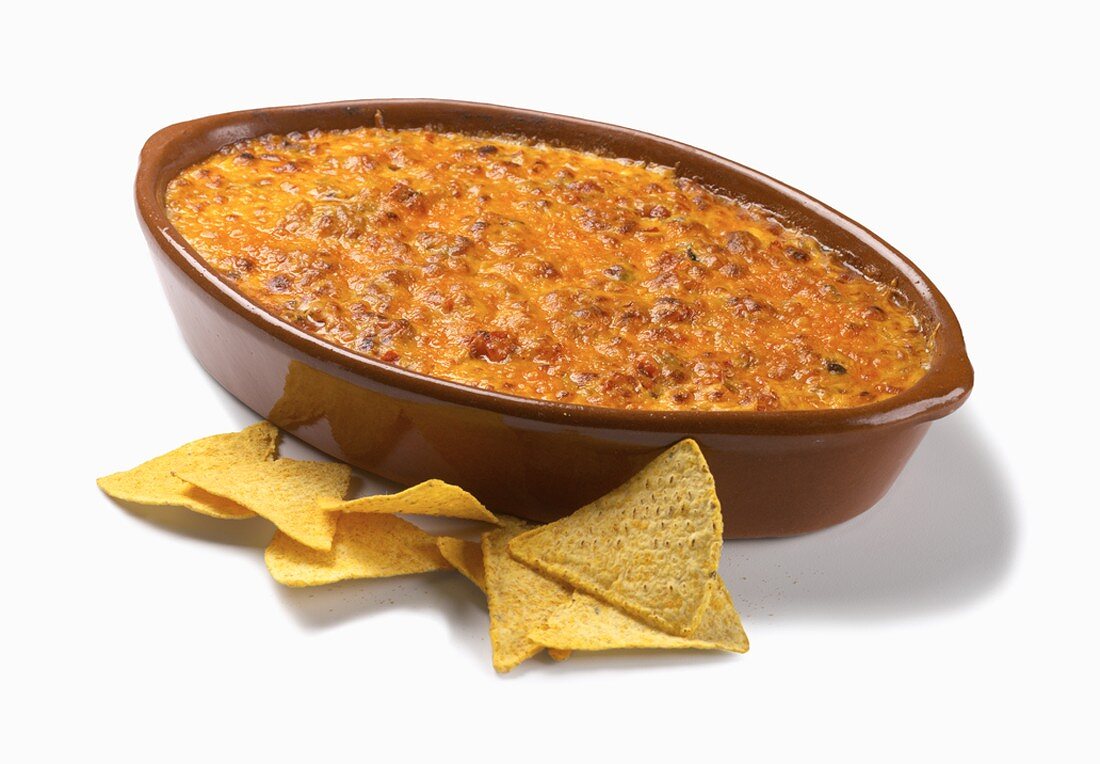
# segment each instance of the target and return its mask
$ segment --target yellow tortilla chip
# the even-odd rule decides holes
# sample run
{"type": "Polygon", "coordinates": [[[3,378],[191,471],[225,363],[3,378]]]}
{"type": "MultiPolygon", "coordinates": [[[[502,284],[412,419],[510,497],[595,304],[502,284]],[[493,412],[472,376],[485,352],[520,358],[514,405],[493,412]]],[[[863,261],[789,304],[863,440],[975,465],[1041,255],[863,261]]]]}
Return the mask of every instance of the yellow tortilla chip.
{"type": "MultiPolygon", "coordinates": [[[[452,566],[480,588],[484,593],[485,589],[485,571],[483,551],[480,544],[452,537],[437,537],[436,542],[442,555],[452,566]]],[[[571,655],[571,650],[550,648],[546,651],[552,659],[559,662],[567,659],[571,655]]]]}
{"type": "Polygon", "coordinates": [[[351,470],[345,464],[280,459],[276,461],[244,463],[213,470],[192,469],[176,472],[179,477],[205,491],[229,499],[274,523],[286,535],[306,546],[325,551],[331,549],[337,523],[337,513],[319,508],[318,503],[322,500],[340,499],[347,492],[351,470]]]}
{"type": "MultiPolygon", "coordinates": [[[[485,590],[485,558],[480,544],[460,539],[454,539],[449,536],[438,536],[436,542],[445,561],[449,562],[457,571],[477,585],[477,589],[485,590]]],[[[546,653],[556,661],[563,661],[570,656],[572,650],[559,650],[555,647],[549,647],[546,653]]]]}
{"type": "Polygon", "coordinates": [[[433,479],[411,487],[398,493],[369,496],[347,501],[323,503],[324,508],[350,512],[421,515],[475,520],[497,524],[497,519],[476,498],[461,488],[433,479]]]}
{"type": "Polygon", "coordinates": [[[179,506],[220,519],[239,519],[256,516],[252,512],[230,500],[198,490],[174,474],[178,472],[198,472],[243,463],[270,461],[275,454],[279,430],[268,422],[260,422],[239,432],[216,435],[194,441],[127,471],[99,478],[96,484],[108,495],[119,500],[154,506],[179,506]]]}
{"type": "Polygon", "coordinates": [[[696,630],[703,616],[711,581],[716,577],[722,542],[722,518],[712,476],[695,441],[685,440],[664,452],[624,485],[567,517],[518,536],[509,543],[509,551],[517,559],[550,576],[613,605],[670,634],[689,636],[696,630]]]}
{"type": "Polygon", "coordinates": [[[457,538],[440,536],[435,539],[439,551],[445,560],[464,576],[485,592],[485,572],[484,559],[481,544],[457,538]]]}
{"type": "Polygon", "coordinates": [[[299,543],[282,532],[277,532],[265,552],[265,561],[272,576],[278,583],[293,587],[316,586],[349,579],[379,578],[427,572],[452,567],[439,552],[434,537],[404,520],[386,515],[346,514],[339,516],[331,551],[319,551],[299,543]]]}
{"type": "Polygon", "coordinates": [[[643,648],[690,649],[711,649],[742,653],[748,650],[748,639],[724,582],[719,578],[712,583],[712,591],[700,625],[690,637],[672,635],[651,626],[587,594],[575,592],[571,601],[552,615],[544,626],[532,630],[528,635],[533,641],[546,647],[574,650],[603,650],[643,648]]]}
{"type": "Polygon", "coordinates": [[[532,526],[516,518],[500,517],[502,528],[483,534],[482,541],[494,668],[501,673],[505,673],[542,650],[542,646],[529,639],[527,635],[532,630],[545,624],[547,618],[570,600],[571,590],[551,579],[545,577],[512,558],[507,551],[507,542],[532,526]]]}

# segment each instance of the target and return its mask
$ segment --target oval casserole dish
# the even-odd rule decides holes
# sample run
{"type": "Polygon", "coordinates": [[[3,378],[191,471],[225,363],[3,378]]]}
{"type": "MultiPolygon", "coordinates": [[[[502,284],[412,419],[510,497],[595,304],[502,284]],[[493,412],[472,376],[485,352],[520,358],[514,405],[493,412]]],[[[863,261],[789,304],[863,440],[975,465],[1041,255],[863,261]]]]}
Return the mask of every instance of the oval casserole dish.
{"type": "Polygon", "coordinates": [[[723,508],[726,538],[785,536],[817,530],[845,521],[870,508],[888,490],[933,421],[959,408],[971,391],[973,376],[958,321],[942,295],[910,261],[871,232],[813,198],[753,170],[692,147],[634,130],[572,118],[485,104],[435,100],[368,100],[232,112],[173,125],[154,133],[142,150],[135,188],[139,216],[169,302],[185,340],[200,363],[226,389],[259,414],[334,457],[404,485],[435,477],[467,488],[492,510],[540,521],[555,520],[619,485],[663,448],[687,436],[697,439],[713,471],[723,508]],[[724,194],[766,207],[785,225],[802,230],[843,255],[877,280],[894,284],[937,329],[929,370],[916,384],[890,399],[855,408],[808,411],[643,411],[570,405],[491,392],[417,374],[345,350],[292,327],[246,299],[209,267],[168,221],[165,206],[166,186],[179,172],[232,142],[269,133],[350,128],[381,123],[390,128],[422,127],[474,134],[517,134],[562,146],[666,165],[724,194]]]}

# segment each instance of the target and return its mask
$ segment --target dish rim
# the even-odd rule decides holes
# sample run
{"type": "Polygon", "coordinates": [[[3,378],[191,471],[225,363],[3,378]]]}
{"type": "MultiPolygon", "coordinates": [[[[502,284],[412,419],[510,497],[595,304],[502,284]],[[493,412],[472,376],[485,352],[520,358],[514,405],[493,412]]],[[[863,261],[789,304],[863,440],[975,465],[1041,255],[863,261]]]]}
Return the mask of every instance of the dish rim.
{"type": "MultiPolygon", "coordinates": [[[[567,116],[492,104],[440,99],[367,99],[233,111],[173,124],[154,133],[142,147],[135,183],[135,201],[142,227],[165,255],[209,296],[262,330],[299,351],[380,384],[444,402],[485,410],[503,415],[563,425],[627,430],[744,435],[762,434],[793,435],[917,423],[940,418],[961,406],[973,387],[973,373],[958,320],[944,297],[915,264],[870,230],[813,197],[767,175],[697,147],[630,128],[567,116]],[[555,402],[492,391],[414,372],[348,350],[292,326],[255,304],[211,268],[169,222],[163,196],[169,180],[167,167],[177,163],[181,151],[218,140],[218,147],[265,133],[252,128],[275,115],[315,116],[319,111],[361,115],[408,107],[454,113],[473,113],[492,119],[534,122],[551,121],[563,128],[604,134],[689,155],[703,164],[716,165],[763,186],[813,216],[859,240],[877,257],[892,265],[911,285],[939,326],[928,370],[916,383],[893,397],[858,407],[787,411],[706,410],[636,410],[555,402]]],[[[297,130],[306,131],[317,125],[302,124],[297,130]]],[[[212,154],[215,148],[189,164],[212,154]]],[[[422,125],[432,125],[430,117],[422,125]]]]}

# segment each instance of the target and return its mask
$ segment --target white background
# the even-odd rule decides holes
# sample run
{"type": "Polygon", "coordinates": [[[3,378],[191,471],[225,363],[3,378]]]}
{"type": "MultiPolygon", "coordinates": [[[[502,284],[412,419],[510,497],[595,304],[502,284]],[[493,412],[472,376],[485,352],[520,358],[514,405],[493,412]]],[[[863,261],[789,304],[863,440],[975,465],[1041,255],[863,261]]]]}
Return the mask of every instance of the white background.
{"type": "Polygon", "coordinates": [[[747,761],[1082,759],[1097,746],[1086,726],[1096,720],[1097,368],[1098,155],[1096,23],[1080,9],[1054,4],[803,6],[680,2],[649,5],[397,3],[395,11],[325,3],[149,3],[132,6],[21,4],[5,10],[2,179],[4,456],[0,748],[6,761],[107,759],[113,761],[531,760],[656,759],[747,761]],[[727,543],[722,572],[742,610],[753,647],[749,654],[578,655],[563,665],[537,659],[504,678],[493,675],[483,607],[467,582],[446,574],[299,591],[281,590],[262,564],[264,522],[222,523],[178,510],[128,510],[100,495],[92,481],[194,438],[243,426],[256,418],[210,381],[184,348],[160,291],[132,209],[131,184],[140,145],[151,132],[174,121],[240,108],[355,98],[444,96],[510,104],[633,126],[712,150],[794,184],[865,223],[915,260],[948,296],[964,326],[978,382],[970,402],[934,428],[890,495],[873,511],[839,528],[793,540],[727,543]]]}

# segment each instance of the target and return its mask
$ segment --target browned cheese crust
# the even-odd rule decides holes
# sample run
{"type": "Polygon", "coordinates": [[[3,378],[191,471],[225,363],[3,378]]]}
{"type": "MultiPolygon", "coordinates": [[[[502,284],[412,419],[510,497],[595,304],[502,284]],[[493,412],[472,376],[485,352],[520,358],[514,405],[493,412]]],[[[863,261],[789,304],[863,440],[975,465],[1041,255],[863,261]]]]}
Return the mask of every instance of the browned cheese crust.
{"type": "Polygon", "coordinates": [[[529,142],[415,130],[361,129],[258,137],[231,146],[183,172],[169,185],[167,203],[171,222],[209,264],[251,300],[296,327],[358,353],[426,375],[528,398],[627,409],[694,410],[799,410],[852,407],[887,398],[910,386],[927,371],[932,334],[895,289],[870,279],[807,235],[783,227],[764,210],[715,193],[669,169],[529,142]]]}

